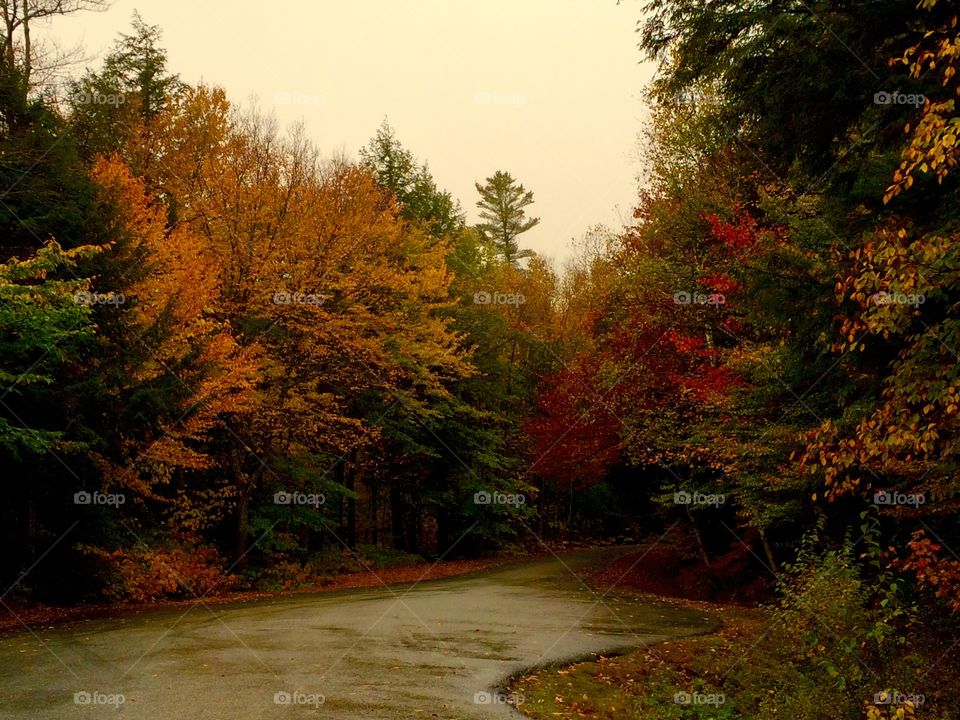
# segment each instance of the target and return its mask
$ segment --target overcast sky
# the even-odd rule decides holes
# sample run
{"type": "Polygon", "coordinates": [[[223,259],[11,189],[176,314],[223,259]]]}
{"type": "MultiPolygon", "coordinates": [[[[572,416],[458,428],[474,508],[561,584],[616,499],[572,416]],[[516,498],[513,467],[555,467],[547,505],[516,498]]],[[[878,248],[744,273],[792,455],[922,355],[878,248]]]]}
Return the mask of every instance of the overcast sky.
{"type": "Polygon", "coordinates": [[[561,261],[569,255],[569,241],[599,222],[618,229],[629,218],[636,194],[638,167],[633,157],[636,138],[646,114],[641,92],[653,69],[640,61],[635,30],[640,2],[607,0],[299,0],[115,0],[108,11],[58,18],[43,31],[64,45],[81,45],[95,68],[120,32],[127,32],[135,9],[147,23],[161,26],[171,69],[188,82],[202,81],[224,87],[232,101],[246,104],[254,95],[285,124],[301,121],[324,153],[343,149],[355,157],[386,115],[402,143],[429,164],[438,183],[461,201],[471,222],[476,220],[476,182],[500,169],[509,171],[536,195],[531,211],[542,223],[524,236],[522,244],[561,261]]]}

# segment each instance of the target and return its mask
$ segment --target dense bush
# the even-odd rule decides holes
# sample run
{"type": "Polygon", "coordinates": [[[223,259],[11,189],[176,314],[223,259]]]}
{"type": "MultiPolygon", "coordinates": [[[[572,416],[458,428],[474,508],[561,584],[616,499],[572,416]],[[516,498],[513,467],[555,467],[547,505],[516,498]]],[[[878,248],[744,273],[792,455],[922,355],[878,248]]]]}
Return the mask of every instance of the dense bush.
{"type": "Polygon", "coordinates": [[[97,560],[101,570],[104,596],[112,600],[124,602],[147,602],[165,599],[179,599],[200,598],[214,591],[222,592],[236,587],[239,580],[225,569],[225,564],[217,551],[209,547],[191,547],[176,545],[168,545],[161,547],[140,547],[131,550],[123,549],[108,551],[87,546],[82,549],[97,560]]]}
{"type": "MultiPolygon", "coordinates": [[[[922,709],[921,717],[949,718],[953,699],[940,681],[934,683],[928,671],[943,659],[941,645],[919,622],[920,610],[911,602],[912,593],[890,573],[881,569],[878,528],[865,513],[864,536],[858,541],[848,540],[839,548],[825,548],[813,532],[793,565],[787,567],[780,584],[782,599],[773,610],[772,626],[755,651],[771,658],[759,674],[754,668],[737,673],[736,683],[742,686],[741,698],[756,706],[754,717],[763,720],[788,717],[792,720],[813,720],[823,718],[909,718],[922,709]]],[[[938,670],[947,678],[949,662],[938,670]]]]}

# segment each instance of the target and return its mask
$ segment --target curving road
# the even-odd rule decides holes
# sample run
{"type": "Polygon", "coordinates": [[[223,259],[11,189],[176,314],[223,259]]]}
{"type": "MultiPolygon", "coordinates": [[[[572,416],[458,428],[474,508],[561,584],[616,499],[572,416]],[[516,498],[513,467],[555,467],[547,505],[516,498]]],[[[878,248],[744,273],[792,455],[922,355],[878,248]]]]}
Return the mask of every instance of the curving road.
{"type": "Polygon", "coordinates": [[[126,718],[133,720],[241,720],[285,718],[389,719],[425,717],[462,720],[517,717],[506,696],[493,690],[509,676],[532,666],[707,631],[717,623],[700,611],[655,604],[636,605],[608,596],[601,601],[578,581],[575,572],[624,551],[620,548],[570,554],[557,559],[535,561],[477,575],[376,589],[365,589],[240,604],[153,611],[122,619],[90,621],[0,639],[0,719],[126,718]]]}

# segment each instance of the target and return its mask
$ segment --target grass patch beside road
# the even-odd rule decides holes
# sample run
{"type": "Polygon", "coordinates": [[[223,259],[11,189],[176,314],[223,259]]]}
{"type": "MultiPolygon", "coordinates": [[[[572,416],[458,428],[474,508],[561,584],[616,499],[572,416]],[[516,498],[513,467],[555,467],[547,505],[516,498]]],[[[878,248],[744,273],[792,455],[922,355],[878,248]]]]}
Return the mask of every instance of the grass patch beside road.
{"type": "MultiPolygon", "coordinates": [[[[586,717],[601,720],[697,720],[711,718],[722,720],[738,717],[734,703],[744,697],[739,693],[730,693],[731,686],[739,685],[738,679],[749,674],[749,667],[757,662],[757,657],[743,658],[743,651],[751,646],[764,631],[770,620],[762,610],[730,606],[709,608],[723,618],[723,626],[716,634],[694,637],[639,649],[625,655],[545,670],[520,678],[511,689],[525,698],[520,710],[538,720],[581,720],[586,717]]],[[[756,694],[760,689],[749,688],[750,694],[756,694]]]]}
{"type": "MultiPolygon", "coordinates": [[[[511,689],[525,699],[521,709],[533,718],[592,718],[598,720],[824,720],[953,720],[958,717],[955,690],[960,684],[960,661],[954,651],[960,641],[952,622],[943,620],[940,609],[916,605],[915,596],[890,574],[871,575],[861,562],[880,553],[879,545],[868,542],[862,551],[852,539],[839,549],[804,548],[795,564],[784,568],[777,599],[763,608],[685,600],[675,601],[713,612],[723,623],[716,634],[682,639],[642,648],[625,655],[540,671],[518,679],[511,689]]],[[[626,572],[602,570],[591,575],[588,582],[604,594],[646,587],[652,580],[630,563],[626,572]]],[[[656,568],[668,578],[673,569],[665,564],[656,568]]],[[[710,591],[725,591],[716,582],[710,591]]]]}

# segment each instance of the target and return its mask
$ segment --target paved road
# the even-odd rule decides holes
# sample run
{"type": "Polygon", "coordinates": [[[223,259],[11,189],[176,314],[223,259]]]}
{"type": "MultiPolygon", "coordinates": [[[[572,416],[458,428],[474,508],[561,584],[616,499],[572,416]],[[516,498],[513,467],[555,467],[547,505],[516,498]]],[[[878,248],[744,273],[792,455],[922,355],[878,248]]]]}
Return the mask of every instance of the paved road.
{"type": "Polygon", "coordinates": [[[127,718],[131,720],[227,720],[321,718],[380,720],[419,717],[464,720],[518,717],[513,707],[493,689],[512,674],[534,666],[710,630],[716,622],[698,611],[653,604],[639,606],[606,597],[602,603],[575,578],[575,572],[618,550],[598,550],[531,562],[483,574],[373,590],[365,589],[232,605],[149,612],[122,619],[90,621],[0,639],[0,719],[127,718]]]}

